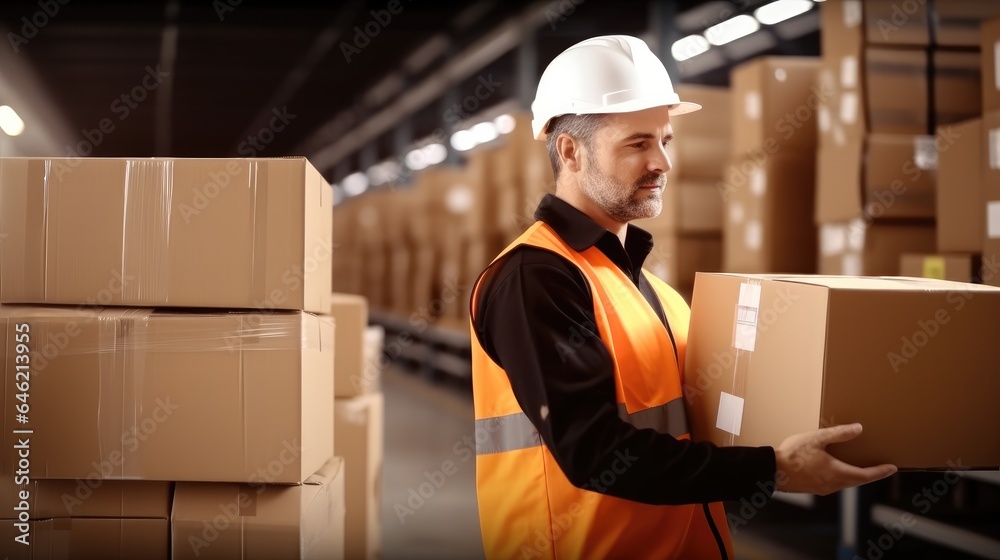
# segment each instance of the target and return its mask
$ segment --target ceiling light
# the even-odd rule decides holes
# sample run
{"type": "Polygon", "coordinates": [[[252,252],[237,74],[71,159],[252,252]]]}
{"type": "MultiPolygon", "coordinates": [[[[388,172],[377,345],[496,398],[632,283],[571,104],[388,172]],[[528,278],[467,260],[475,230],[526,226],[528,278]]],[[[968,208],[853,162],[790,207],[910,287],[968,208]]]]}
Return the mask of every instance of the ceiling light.
{"type": "Polygon", "coordinates": [[[723,22],[715,25],[707,29],[704,35],[709,42],[713,45],[718,46],[724,45],[733,41],[751,34],[759,29],[759,23],[754,17],[747,15],[738,15],[723,22]]]}
{"type": "Polygon", "coordinates": [[[368,176],[364,173],[359,171],[351,174],[344,178],[341,182],[341,187],[348,196],[356,196],[366,191],[369,185],[369,181],[368,176]]]}
{"type": "Polygon", "coordinates": [[[761,7],[754,11],[754,15],[760,23],[768,25],[773,25],[804,13],[812,9],[813,3],[809,0],[778,0],[761,7]]]}
{"type": "Polygon", "coordinates": [[[503,114],[496,118],[493,122],[498,133],[501,134],[507,134],[513,131],[516,126],[515,118],[509,114],[503,114]]]}
{"type": "Polygon", "coordinates": [[[6,105],[0,105],[0,127],[8,136],[18,136],[25,130],[25,123],[12,108],[6,105]]]}
{"type": "Polygon", "coordinates": [[[491,122],[484,122],[474,125],[470,130],[478,144],[480,144],[492,141],[498,137],[497,127],[491,122]]]}
{"type": "Polygon", "coordinates": [[[466,151],[475,147],[477,143],[473,134],[467,130],[459,130],[452,135],[450,141],[452,147],[458,151],[466,151]]]}
{"type": "Polygon", "coordinates": [[[710,47],[709,43],[702,35],[690,35],[674,42],[671,48],[672,57],[677,61],[683,61],[708,51],[710,47]]]}
{"type": "Polygon", "coordinates": [[[447,157],[447,149],[443,144],[437,143],[425,145],[421,150],[428,165],[435,165],[444,161],[447,157]]]}

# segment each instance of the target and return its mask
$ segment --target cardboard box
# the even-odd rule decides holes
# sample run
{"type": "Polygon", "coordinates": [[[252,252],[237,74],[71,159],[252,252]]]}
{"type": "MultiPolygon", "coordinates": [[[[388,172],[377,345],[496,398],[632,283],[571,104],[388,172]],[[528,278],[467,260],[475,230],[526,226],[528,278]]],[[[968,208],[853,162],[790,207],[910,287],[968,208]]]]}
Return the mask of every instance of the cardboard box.
{"type": "Polygon", "coordinates": [[[821,52],[824,59],[830,59],[845,55],[856,55],[863,49],[865,30],[863,24],[863,9],[861,0],[828,0],[820,5],[821,52]]]}
{"type": "Polygon", "coordinates": [[[337,399],[335,403],[336,423],[335,452],[345,460],[346,501],[347,509],[352,514],[347,518],[345,547],[347,559],[375,559],[381,556],[381,497],[384,430],[384,396],[379,392],[348,399],[337,399]]]}
{"type": "Polygon", "coordinates": [[[927,255],[915,254],[903,254],[900,261],[900,276],[919,277],[970,283],[979,283],[981,262],[978,255],[966,254],[931,254],[927,255]]]}
{"type": "Polygon", "coordinates": [[[848,222],[822,224],[819,229],[820,245],[819,273],[825,275],[871,276],[893,276],[898,274],[901,255],[905,253],[934,253],[936,235],[934,226],[917,223],[887,224],[865,222],[859,218],[848,222]]]}
{"type": "Polygon", "coordinates": [[[327,309],[331,283],[332,191],[317,170],[303,158],[267,159],[198,159],[0,158],[0,233],[7,236],[0,248],[2,283],[0,299],[3,303],[89,304],[135,306],[305,310],[322,314],[327,309]]]}
{"type": "MultiPolygon", "coordinates": [[[[0,308],[0,326],[7,335],[1,362],[13,365],[19,349],[15,337],[26,333],[31,367],[30,387],[31,469],[36,476],[62,479],[199,480],[212,481],[300,483],[332,456],[333,321],[302,312],[244,313],[167,312],[133,308],[81,309],[50,307],[4,306],[0,308]]],[[[10,476],[17,468],[16,434],[10,431],[5,435],[0,476],[10,476]]],[[[15,391],[16,369],[8,367],[4,384],[4,414],[14,419],[20,391],[15,391]]]]}
{"type": "Polygon", "coordinates": [[[936,194],[937,232],[937,246],[939,251],[979,253],[982,249],[982,241],[985,235],[985,217],[982,209],[983,201],[983,169],[984,135],[982,118],[939,128],[937,136],[943,149],[939,152],[936,194]]]}
{"type": "Polygon", "coordinates": [[[816,265],[816,229],[809,210],[814,206],[815,186],[815,154],[780,153],[758,161],[749,159],[733,162],[730,175],[721,187],[725,201],[725,216],[723,269],[729,271],[762,272],[778,270],[803,273],[814,272],[816,265]]]}
{"type": "Polygon", "coordinates": [[[368,326],[368,311],[367,302],[364,297],[348,294],[335,294],[330,295],[332,303],[328,313],[335,321],[334,364],[334,397],[351,397],[365,392],[378,390],[378,377],[374,376],[364,358],[364,343],[365,332],[368,326]]]}
{"type": "Polygon", "coordinates": [[[680,116],[671,119],[671,124],[676,140],[669,145],[672,150],[670,159],[672,167],[669,175],[671,180],[684,179],[716,180],[721,176],[730,156],[726,150],[720,150],[719,146],[729,146],[732,141],[731,95],[728,89],[715,87],[690,85],[678,85],[676,89],[681,100],[702,104],[703,110],[680,116]]]}
{"type": "Polygon", "coordinates": [[[249,486],[240,484],[185,482],[177,484],[170,524],[171,532],[172,559],[227,560],[234,558],[246,560],[343,558],[342,542],[330,538],[329,532],[343,534],[343,526],[337,526],[337,521],[345,518],[345,463],[340,457],[334,457],[300,484],[292,486],[269,485],[249,486]]]}
{"type": "Polygon", "coordinates": [[[815,111],[821,96],[815,88],[820,59],[804,57],[760,57],[738,66],[731,71],[732,94],[733,142],[732,152],[734,159],[777,153],[802,153],[813,151],[816,145],[816,130],[815,111]]]}
{"type": "Polygon", "coordinates": [[[413,271],[411,281],[411,302],[412,308],[411,313],[405,315],[407,319],[415,313],[419,316],[428,312],[437,295],[434,291],[436,256],[432,247],[426,247],[414,250],[411,255],[413,260],[413,271]]]}
{"type": "Polygon", "coordinates": [[[994,285],[1000,285],[1000,276],[991,268],[996,259],[1000,257],[1000,111],[995,111],[983,115],[983,140],[984,148],[982,169],[983,201],[980,213],[984,218],[985,233],[982,244],[982,252],[984,265],[983,276],[984,283],[994,285]]]}
{"type": "Polygon", "coordinates": [[[995,350],[1000,331],[1000,289],[928,279],[757,276],[699,274],[696,281],[685,366],[685,390],[693,438],[723,445],[778,446],[787,436],[831,425],[861,422],[865,431],[855,440],[826,448],[837,458],[863,467],[889,462],[903,469],[966,467],[996,468],[1000,463],[1000,409],[993,402],[1000,389],[1000,378],[981,366],[995,350]],[[934,432],[949,437],[928,438],[934,432]]]}
{"type": "Polygon", "coordinates": [[[870,134],[860,143],[849,143],[843,146],[825,145],[818,152],[817,190],[815,216],[818,223],[844,221],[860,216],[873,220],[892,218],[909,218],[932,219],[935,215],[935,188],[937,180],[938,152],[934,137],[921,135],[870,134]]]}
{"type": "Polygon", "coordinates": [[[870,47],[865,49],[865,98],[870,132],[877,132],[901,134],[929,134],[929,107],[928,54],[922,50],[906,50],[870,47]]]}
{"type": "Polygon", "coordinates": [[[385,280],[388,284],[390,298],[388,307],[395,315],[404,317],[409,315],[412,311],[411,295],[413,275],[411,250],[407,247],[398,247],[390,251],[389,271],[385,280]]]}
{"type": "Polygon", "coordinates": [[[695,272],[712,272],[722,270],[722,239],[720,235],[706,236],[679,235],[667,232],[655,235],[654,247],[644,263],[644,268],[683,294],[689,294],[694,287],[695,272]]]}
{"type": "Polygon", "coordinates": [[[820,148],[830,145],[842,146],[851,141],[859,141],[864,136],[867,125],[860,66],[861,50],[855,52],[834,57],[823,57],[819,71],[817,87],[819,92],[817,114],[817,120],[820,148]]]}
{"type": "Polygon", "coordinates": [[[678,180],[668,175],[668,184],[663,194],[663,208],[660,214],[654,218],[635,220],[634,224],[649,231],[668,231],[680,234],[708,234],[721,232],[722,228],[723,200],[722,193],[715,181],[683,179],[678,180]]]}
{"type": "Polygon", "coordinates": [[[894,0],[863,0],[867,42],[873,44],[900,45],[919,47],[930,45],[930,31],[931,11],[925,2],[914,1],[905,3],[894,0]]]}
{"type": "Polygon", "coordinates": [[[989,112],[1000,110],[1000,59],[997,55],[1000,50],[1000,19],[994,19],[982,23],[980,30],[981,48],[982,111],[984,115],[989,112]]]}
{"type": "Polygon", "coordinates": [[[938,126],[972,119],[981,116],[982,94],[980,52],[934,50],[933,54],[934,74],[934,100],[935,122],[938,126]]]}
{"type": "Polygon", "coordinates": [[[943,2],[934,2],[934,8],[936,15],[936,43],[943,46],[966,47],[980,47],[979,33],[980,25],[986,21],[1000,16],[1000,4],[993,2],[984,2],[977,0],[947,0],[943,2]]]}
{"type": "Polygon", "coordinates": [[[62,480],[32,480],[27,486],[14,485],[14,478],[5,476],[0,487],[0,501],[5,517],[13,514],[20,501],[17,492],[28,491],[29,546],[15,543],[14,538],[20,533],[14,526],[15,520],[0,521],[0,526],[10,530],[0,534],[0,554],[14,554],[13,558],[77,559],[86,560],[93,558],[127,559],[138,558],[169,558],[169,520],[172,497],[172,483],[140,481],[62,480]]]}

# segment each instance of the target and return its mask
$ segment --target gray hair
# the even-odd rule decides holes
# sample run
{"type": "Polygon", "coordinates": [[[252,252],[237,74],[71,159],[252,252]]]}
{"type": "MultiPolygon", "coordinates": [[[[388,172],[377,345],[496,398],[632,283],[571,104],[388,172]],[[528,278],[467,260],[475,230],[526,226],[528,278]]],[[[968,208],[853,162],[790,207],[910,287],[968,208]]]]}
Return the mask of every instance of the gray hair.
{"type": "Polygon", "coordinates": [[[561,163],[555,140],[562,134],[566,133],[582,143],[589,153],[594,153],[594,137],[597,131],[603,126],[606,119],[606,114],[588,114],[578,115],[570,114],[556,117],[549,122],[546,140],[546,145],[555,180],[558,180],[561,169],[561,163]]]}

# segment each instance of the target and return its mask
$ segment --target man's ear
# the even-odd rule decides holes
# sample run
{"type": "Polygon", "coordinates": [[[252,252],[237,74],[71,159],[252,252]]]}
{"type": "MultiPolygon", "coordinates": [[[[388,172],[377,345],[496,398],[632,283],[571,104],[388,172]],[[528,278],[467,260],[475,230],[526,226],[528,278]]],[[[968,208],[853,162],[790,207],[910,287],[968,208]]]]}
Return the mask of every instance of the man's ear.
{"type": "Polygon", "coordinates": [[[582,162],[583,148],[582,143],[567,133],[563,133],[556,139],[556,150],[559,156],[561,162],[562,170],[574,173],[579,172],[582,168],[582,162]]]}

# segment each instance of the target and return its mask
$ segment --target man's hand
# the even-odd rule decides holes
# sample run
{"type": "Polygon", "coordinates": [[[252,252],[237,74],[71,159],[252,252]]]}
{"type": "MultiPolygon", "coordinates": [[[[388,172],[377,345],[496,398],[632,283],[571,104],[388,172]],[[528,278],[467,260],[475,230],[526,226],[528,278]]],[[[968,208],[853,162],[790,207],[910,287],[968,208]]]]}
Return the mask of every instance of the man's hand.
{"type": "Polygon", "coordinates": [[[778,476],[778,491],[811,493],[821,495],[827,495],[845,488],[861,485],[885,478],[897,472],[897,467],[887,464],[865,468],[856,467],[835,459],[825,449],[828,444],[850,441],[862,433],[862,424],[847,424],[796,434],[785,439],[775,451],[778,476]]]}

